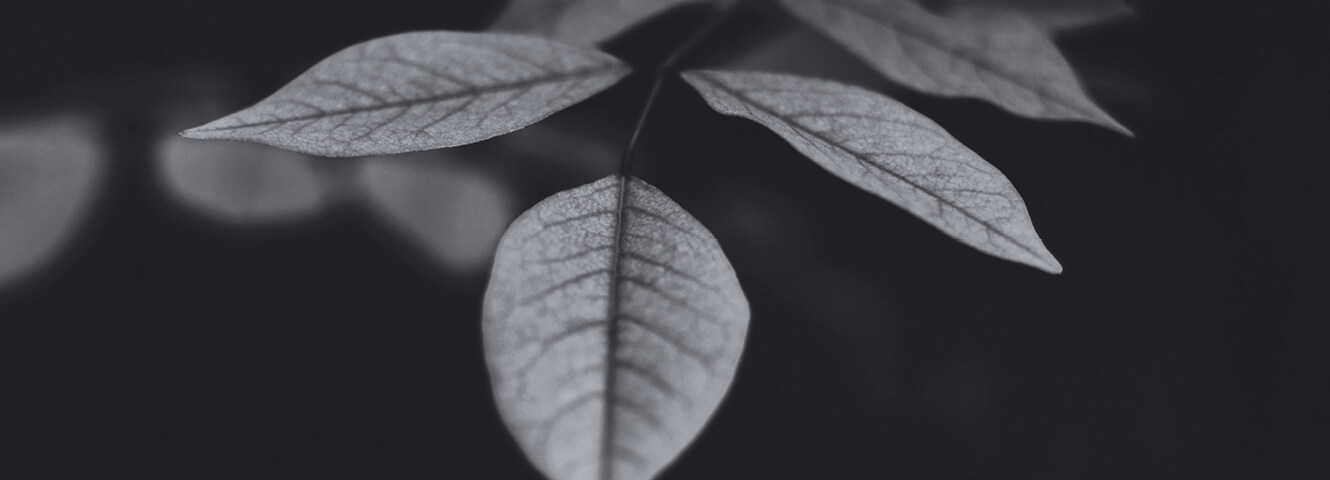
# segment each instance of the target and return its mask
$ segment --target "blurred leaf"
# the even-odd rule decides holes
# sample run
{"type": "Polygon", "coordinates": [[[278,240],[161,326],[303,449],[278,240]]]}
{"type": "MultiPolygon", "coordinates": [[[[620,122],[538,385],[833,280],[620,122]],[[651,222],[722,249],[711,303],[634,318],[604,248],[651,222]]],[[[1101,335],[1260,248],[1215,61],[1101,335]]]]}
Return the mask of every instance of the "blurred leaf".
{"type": "Polygon", "coordinates": [[[962,242],[992,255],[1056,273],[1063,269],[1037,236],[1020,195],[1002,173],[964,146],[934,122],[890,98],[866,90],[828,81],[776,74],[749,72],[685,71],[684,78],[698,90],[712,107],[724,114],[751,119],[773,130],[801,153],[840,178],[897,205],[962,242]]]}
{"type": "Polygon", "coordinates": [[[374,213],[388,226],[406,236],[426,251],[432,259],[446,269],[457,273],[473,273],[488,266],[497,243],[505,228],[516,214],[513,195],[503,185],[489,176],[460,164],[448,152],[440,151],[364,159],[358,172],[357,181],[374,213]]]}
{"type": "Polygon", "coordinates": [[[1133,10],[1120,0],[949,0],[943,11],[949,14],[955,13],[965,15],[994,15],[993,11],[1005,11],[1018,13],[1052,30],[1072,30],[1133,15],[1133,10]]]}
{"type": "Polygon", "coordinates": [[[6,120],[0,124],[0,290],[33,273],[52,258],[70,239],[72,233],[81,222],[98,190],[105,168],[106,156],[90,120],[81,115],[65,114],[6,120]]]}
{"type": "Polygon", "coordinates": [[[731,267],[713,236],[689,214],[654,187],[640,180],[614,176],[548,198],[519,217],[501,240],[485,301],[484,328],[485,349],[500,413],[529,459],[552,479],[645,479],[653,477],[691,442],[720,403],[733,378],[747,330],[750,309],[731,267]]]}
{"type": "Polygon", "coordinates": [[[936,95],[979,98],[997,105],[1013,113],[1032,118],[1086,121],[1130,135],[1129,131],[1092,102],[1085,93],[1071,68],[1043,27],[1019,15],[990,10],[986,13],[941,18],[909,0],[782,0],[782,4],[792,13],[860,57],[889,78],[913,89],[936,95]]]}
{"type": "Polygon", "coordinates": [[[656,14],[682,4],[713,0],[512,0],[492,27],[497,30],[534,34],[571,43],[589,45],[605,40],[656,14]]]}
{"type": "Polygon", "coordinates": [[[336,186],[315,169],[313,158],[297,153],[249,143],[227,142],[198,142],[170,135],[160,141],[158,156],[160,177],[168,191],[183,204],[196,211],[219,220],[244,224],[281,222],[312,216],[324,208],[336,186]]]}
{"type": "Polygon", "coordinates": [[[395,34],[352,46],[325,59],[264,100],[247,109],[181,133],[188,138],[241,140],[262,143],[310,154],[339,157],[390,154],[449,147],[472,143],[516,130],[581,101],[610,86],[628,73],[628,67],[613,57],[597,51],[529,37],[490,33],[439,32],[395,34]]]}

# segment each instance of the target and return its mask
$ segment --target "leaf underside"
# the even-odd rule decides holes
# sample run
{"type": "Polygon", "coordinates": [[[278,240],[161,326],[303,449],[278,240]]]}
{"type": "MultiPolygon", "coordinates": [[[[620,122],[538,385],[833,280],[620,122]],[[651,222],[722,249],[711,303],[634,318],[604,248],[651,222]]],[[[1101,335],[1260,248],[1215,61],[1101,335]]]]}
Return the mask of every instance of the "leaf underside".
{"type": "Polygon", "coordinates": [[[258,104],[181,134],[189,138],[252,141],[315,155],[339,157],[391,154],[464,145],[520,129],[609,87],[628,73],[628,67],[613,57],[597,51],[519,35],[431,31],[391,35],[355,45],[328,57],[258,104]]]}
{"type": "Polygon", "coordinates": [[[519,217],[501,239],[485,300],[483,328],[486,355],[500,413],[528,458],[551,479],[650,479],[675,458],[698,433],[719,404],[733,378],[750,319],[748,305],[734,273],[714,237],[689,214],[654,187],[640,180],[613,176],[549,197],[519,217]]]}
{"type": "Polygon", "coordinates": [[[990,102],[1018,115],[1039,119],[1083,121],[1106,127],[1127,135],[1131,133],[1089,99],[1068,63],[1053,43],[1047,28],[1019,14],[994,9],[941,17],[926,10],[911,0],[781,0],[782,5],[795,16],[842,45],[891,80],[921,92],[943,96],[977,98],[990,102]]]}
{"type": "Polygon", "coordinates": [[[1062,268],[1037,235],[1024,204],[1011,182],[996,168],[965,147],[934,122],[894,100],[874,92],[829,81],[777,74],[750,72],[691,71],[682,74],[719,113],[751,119],[774,131],[801,153],[840,178],[897,205],[958,240],[988,254],[1036,267],[1052,273],[1060,273],[1062,268]]]}
{"type": "Polygon", "coordinates": [[[575,44],[590,45],[605,40],[654,15],[679,5],[713,0],[513,0],[493,25],[494,30],[534,34],[575,44]]]}

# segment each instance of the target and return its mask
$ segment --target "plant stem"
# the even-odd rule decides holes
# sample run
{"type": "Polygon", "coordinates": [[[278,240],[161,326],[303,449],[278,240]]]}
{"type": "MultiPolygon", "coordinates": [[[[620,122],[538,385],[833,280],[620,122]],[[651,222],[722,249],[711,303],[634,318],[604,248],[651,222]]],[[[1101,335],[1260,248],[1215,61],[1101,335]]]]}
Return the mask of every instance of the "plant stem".
{"type": "Polygon", "coordinates": [[[650,113],[660,93],[662,86],[666,77],[671,74],[681,60],[706,38],[738,11],[740,6],[750,0],[730,0],[711,16],[710,20],[699,28],[675,48],[671,52],[661,64],[657,66],[653,74],[652,85],[644,105],[638,117],[620,163],[619,172],[621,176],[627,177],[630,173],[638,142],[650,113]]]}

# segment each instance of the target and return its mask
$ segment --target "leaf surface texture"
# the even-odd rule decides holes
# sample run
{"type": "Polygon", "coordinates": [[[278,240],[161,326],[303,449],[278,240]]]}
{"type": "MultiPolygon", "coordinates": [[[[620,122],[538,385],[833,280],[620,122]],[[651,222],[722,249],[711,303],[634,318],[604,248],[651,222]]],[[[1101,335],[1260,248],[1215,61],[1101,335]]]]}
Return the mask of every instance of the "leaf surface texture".
{"type": "Polygon", "coordinates": [[[391,154],[464,145],[517,130],[578,102],[616,83],[630,69],[614,57],[597,51],[536,38],[504,34],[433,31],[392,35],[355,45],[330,56],[254,106],[182,133],[187,138],[253,141],[315,155],[340,157],[391,154]]]}
{"type": "Polygon", "coordinates": [[[736,277],[714,237],[687,212],[655,188],[640,180],[613,176],[547,198],[515,220],[499,244],[484,307],[483,329],[486,353],[499,411],[525,453],[539,470],[556,480],[594,479],[605,480],[647,479],[653,477],[699,433],[722,399],[733,378],[747,330],[750,310],[736,277]]]}
{"type": "Polygon", "coordinates": [[[1130,135],[1129,131],[1089,99],[1070,66],[1054,44],[1044,26],[1017,13],[940,16],[926,10],[911,0],[781,0],[787,10],[845,47],[887,77],[910,88],[936,95],[983,99],[1018,115],[1032,118],[1085,121],[1130,135]]]}
{"type": "Polygon", "coordinates": [[[683,75],[719,113],[751,119],[774,131],[804,155],[842,179],[899,206],[965,244],[992,255],[1059,274],[1063,268],[1043,244],[1033,226],[1023,201],[1007,177],[926,117],[883,95],[834,82],[779,74],[751,72],[690,71],[683,75]]]}
{"type": "Polygon", "coordinates": [[[654,15],[679,5],[711,0],[513,0],[492,27],[499,30],[534,34],[570,43],[589,45],[605,40],[654,15]]]}

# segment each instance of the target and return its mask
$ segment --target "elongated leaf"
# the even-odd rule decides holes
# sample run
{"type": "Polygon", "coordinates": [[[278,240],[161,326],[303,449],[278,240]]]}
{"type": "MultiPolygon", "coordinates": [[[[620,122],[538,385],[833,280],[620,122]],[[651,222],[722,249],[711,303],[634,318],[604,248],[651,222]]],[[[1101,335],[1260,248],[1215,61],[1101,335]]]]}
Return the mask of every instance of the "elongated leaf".
{"type": "Polygon", "coordinates": [[[604,53],[535,38],[494,33],[416,32],[385,37],[352,46],[325,59],[264,100],[247,109],[182,133],[189,138],[252,141],[317,155],[342,157],[398,153],[464,145],[520,129],[609,87],[629,72],[623,63],[604,53]]]}
{"type": "Polygon", "coordinates": [[[644,181],[613,176],[548,198],[519,217],[501,240],[485,301],[484,332],[486,353],[500,412],[526,454],[539,469],[554,480],[620,480],[652,478],[694,438],[717,407],[732,380],[746,334],[750,310],[733,271],[713,236],[677,204],[644,181]]]}
{"type": "Polygon", "coordinates": [[[1120,0],[948,0],[944,12],[951,14],[974,14],[969,12],[986,12],[990,15],[1000,11],[1015,12],[1021,14],[1052,30],[1071,30],[1130,16],[1133,12],[1131,8],[1120,0]]]}
{"type": "Polygon", "coordinates": [[[793,14],[841,44],[889,78],[913,89],[937,95],[979,98],[995,104],[1013,113],[1031,118],[1075,120],[1093,123],[1130,135],[1129,131],[1092,102],[1085,93],[1070,66],[1053,43],[1045,28],[1020,15],[964,15],[942,18],[924,9],[911,0],[782,0],[782,4],[793,14]]]}
{"type": "Polygon", "coordinates": [[[389,227],[399,232],[425,251],[436,264],[454,273],[478,273],[488,266],[500,237],[505,228],[517,213],[512,192],[492,177],[458,162],[453,149],[365,159],[358,170],[356,180],[371,211],[389,227]]]}
{"type": "Polygon", "coordinates": [[[1059,274],[1063,268],[1038,238],[1021,197],[1005,176],[926,117],[885,96],[835,82],[768,73],[745,72],[691,71],[683,75],[719,113],[749,118],[773,130],[803,154],[837,176],[899,206],[960,241],[989,254],[1059,274]]]}
{"type": "Polygon", "coordinates": [[[105,148],[98,139],[92,119],[76,113],[63,113],[0,121],[0,290],[29,277],[49,263],[70,240],[92,206],[102,184],[106,166],[105,148]]]}
{"type": "Polygon", "coordinates": [[[656,14],[682,4],[713,0],[513,0],[492,27],[498,30],[535,34],[571,43],[590,45],[609,38],[638,23],[656,14]]]}

